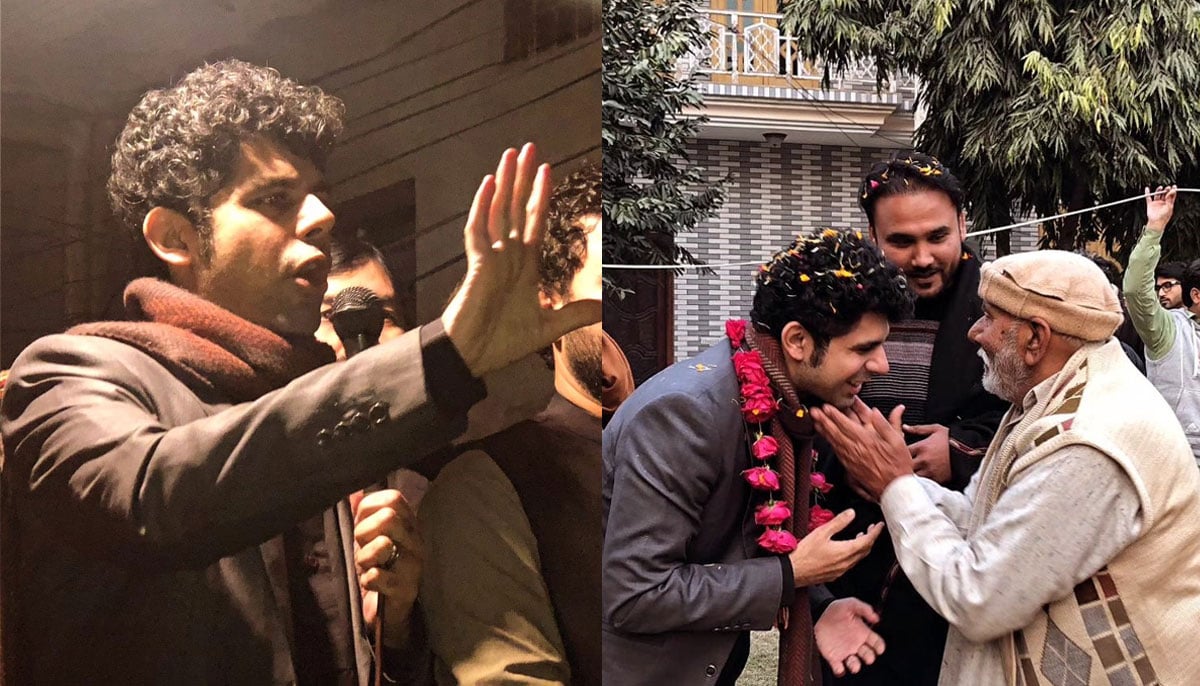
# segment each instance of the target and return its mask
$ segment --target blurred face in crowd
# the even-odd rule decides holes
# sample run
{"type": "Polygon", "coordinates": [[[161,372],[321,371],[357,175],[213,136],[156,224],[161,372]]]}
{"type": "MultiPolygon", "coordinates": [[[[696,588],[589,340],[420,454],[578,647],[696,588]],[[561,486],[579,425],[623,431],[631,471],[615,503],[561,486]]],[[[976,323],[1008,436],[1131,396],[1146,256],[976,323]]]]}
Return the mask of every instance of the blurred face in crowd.
{"type": "Polygon", "coordinates": [[[333,327],[330,317],[334,297],[344,289],[354,286],[369,288],[383,302],[384,320],[378,343],[383,343],[402,335],[404,331],[396,302],[394,286],[384,266],[374,259],[370,259],[345,270],[329,274],[328,285],[321,307],[321,321],[316,337],[333,348],[339,360],[345,359],[345,350],[333,327]]]}
{"type": "MultiPolygon", "coordinates": [[[[560,339],[563,355],[567,361],[572,375],[593,399],[600,399],[603,388],[602,349],[602,324],[598,322],[568,333],[560,339]]],[[[591,299],[599,300],[602,296],[602,220],[600,215],[590,214],[579,218],[575,223],[584,229],[586,237],[586,255],[582,265],[571,280],[568,292],[565,297],[552,299],[552,306],[559,307],[573,301],[591,299]]]]}
{"type": "Polygon", "coordinates": [[[855,326],[844,335],[832,338],[823,349],[817,349],[815,341],[803,326],[793,321],[785,326],[781,336],[789,376],[796,387],[840,409],[849,409],[866,381],[873,377],[888,373],[889,366],[883,346],[891,327],[885,315],[877,312],[868,312],[862,316],[855,326]]]}
{"type": "Polygon", "coordinates": [[[888,259],[904,271],[910,287],[918,298],[931,298],[940,294],[952,281],[961,261],[965,236],[965,216],[956,210],[949,196],[937,190],[918,190],[911,193],[885,196],[878,200],[875,207],[874,223],[870,228],[872,238],[888,259]]]}

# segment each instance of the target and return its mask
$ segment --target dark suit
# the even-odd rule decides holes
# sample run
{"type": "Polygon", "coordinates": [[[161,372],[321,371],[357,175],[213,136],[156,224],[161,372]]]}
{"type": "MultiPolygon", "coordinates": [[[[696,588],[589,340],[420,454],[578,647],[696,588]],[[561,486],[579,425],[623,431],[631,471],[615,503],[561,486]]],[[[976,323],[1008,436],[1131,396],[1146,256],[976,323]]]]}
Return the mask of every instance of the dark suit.
{"type": "MultiPolygon", "coordinates": [[[[295,682],[287,583],[279,534],[395,468],[410,463],[464,431],[466,407],[429,398],[421,330],[362,353],[346,363],[322,367],[253,402],[233,406],[216,391],[189,386],[148,355],[126,344],[95,336],[54,335],[31,344],[13,366],[4,400],[4,494],[18,529],[4,537],[21,563],[7,583],[17,583],[16,625],[5,618],[5,631],[18,630],[14,643],[27,684],[282,684],[295,682]],[[321,431],[358,416],[370,419],[330,440],[321,431]]],[[[367,684],[370,660],[357,601],[351,604],[359,682],[367,684]]],[[[343,501],[337,505],[342,555],[350,556],[350,515],[343,501]]],[[[352,565],[346,578],[348,597],[358,600],[352,565]]],[[[462,383],[435,370],[439,382],[462,383]]]]}
{"type": "Polygon", "coordinates": [[[622,404],[604,431],[603,442],[603,677],[605,685],[714,684],[738,638],[747,630],[770,629],[784,600],[785,573],[777,556],[760,557],[755,541],[758,531],[750,518],[751,490],[739,473],[751,466],[737,400],[739,394],[727,339],[695,358],[670,367],[646,382],[622,404]]]}

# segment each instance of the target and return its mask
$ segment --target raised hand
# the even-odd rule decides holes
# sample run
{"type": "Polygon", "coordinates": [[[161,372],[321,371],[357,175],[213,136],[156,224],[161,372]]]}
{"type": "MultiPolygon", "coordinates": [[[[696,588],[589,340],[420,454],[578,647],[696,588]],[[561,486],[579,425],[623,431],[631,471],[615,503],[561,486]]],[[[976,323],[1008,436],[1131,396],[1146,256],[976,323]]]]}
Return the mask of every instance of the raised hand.
{"type": "Polygon", "coordinates": [[[829,605],[814,626],[815,641],[820,654],[829,664],[835,676],[842,677],[846,672],[857,674],[863,666],[872,664],[885,649],[885,641],[870,627],[879,621],[879,616],[868,604],[856,598],[851,597],[835,600],[829,605]]]}
{"type": "Polygon", "coordinates": [[[474,376],[503,367],[547,346],[569,331],[601,320],[601,304],[598,300],[573,302],[555,311],[540,306],[538,268],[551,188],[549,165],[537,166],[535,145],[527,143],[519,154],[511,148],[502,154],[495,176],[485,177],[476,193],[464,231],[468,271],[462,285],[441,316],[446,332],[474,376]]]}
{"type": "MultiPolygon", "coordinates": [[[[1159,232],[1163,231],[1169,222],[1173,214],[1174,205],[1177,193],[1177,187],[1173,185],[1168,187],[1158,186],[1154,194],[1146,197],[1147,228],[1153,231],[1159,232]]],[[[1144,191],[1149,193],[1148,186],[1144,191]]]]}

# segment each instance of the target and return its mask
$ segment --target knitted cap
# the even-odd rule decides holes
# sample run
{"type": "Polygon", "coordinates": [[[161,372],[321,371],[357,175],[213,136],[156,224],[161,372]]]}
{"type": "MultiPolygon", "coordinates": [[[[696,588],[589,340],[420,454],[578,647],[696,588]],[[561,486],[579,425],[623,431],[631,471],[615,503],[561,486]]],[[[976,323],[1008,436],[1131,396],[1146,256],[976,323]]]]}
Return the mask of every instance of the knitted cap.
{"type": "Polygon", "coordinates": [[[1083,255],[1057,250],[1042,250],[1003,257],[982,266],[979,294],[984,301],[1021,319],[1040,317],[1046,320],[1052,330],[1089,341],[1102,341],[1110,337],[1123,320],[1123,312],[1116,294],[1100,269],[1083,255]]]}

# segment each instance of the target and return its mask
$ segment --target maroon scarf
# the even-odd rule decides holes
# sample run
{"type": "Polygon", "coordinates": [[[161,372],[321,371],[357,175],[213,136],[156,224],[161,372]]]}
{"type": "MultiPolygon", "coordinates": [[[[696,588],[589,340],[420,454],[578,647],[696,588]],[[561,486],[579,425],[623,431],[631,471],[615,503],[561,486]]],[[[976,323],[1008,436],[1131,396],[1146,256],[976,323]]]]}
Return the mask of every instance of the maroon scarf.
{"type": "MultiPolygon", "coordinates": [[[[780,498],[788,504],[794,516],[782,525],[799,540],[808,533],[811,485],[813,422],[786,373],[782,350],[778,341],[769,335],[759,333],[748,327],[746,331],[746,340],[751,349],[759,352],[772,385],[782,396],[782,406],[770,423],[771,435],[779,444],[780,498]]],[[[778,683],[799,686],[819,686],[822,682],[818,653],[815,649],[812,620],[807,588],[798,588],[793,602],[787,610],[787,623],[780,628],[778,683]]]]}
{"type": "Polygon", "coordinates": [[[300,375],[335,360],[331,348],[313,338],[286,339],[246,320],[184,289],[156,279],[142,278],[129,283],[124,294],[125,307],[131,320],[88,323],[71,328],[69,334],[98,336],[124,342],[150,355],[178,376],[194,384],[219,392],[235,402],[250,401],[283,386],[300,375]]]}

